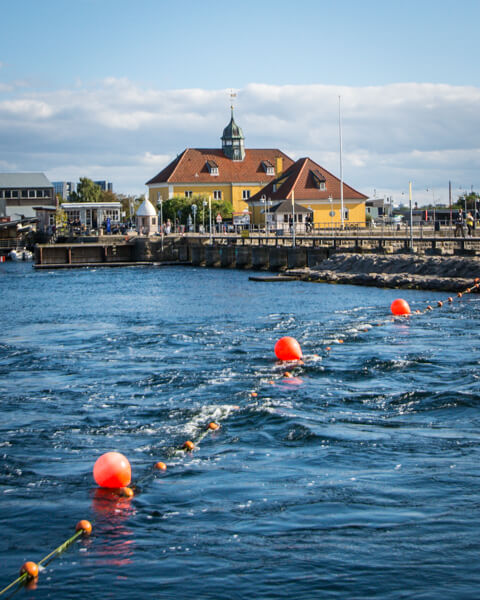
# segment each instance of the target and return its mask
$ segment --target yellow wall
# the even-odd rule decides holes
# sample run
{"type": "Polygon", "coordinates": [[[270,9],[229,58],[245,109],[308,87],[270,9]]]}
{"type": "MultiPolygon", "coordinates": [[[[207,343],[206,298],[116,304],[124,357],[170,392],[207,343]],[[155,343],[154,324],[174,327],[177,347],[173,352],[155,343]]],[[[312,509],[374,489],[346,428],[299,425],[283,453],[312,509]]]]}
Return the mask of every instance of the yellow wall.
{"type": "MultiPolygon", "coordinates": [[[[296,201],[296,203],[307,208],[310,207],[314,212],[313,220],[316,225],[323,226],[337,225],[341,223],[341,204],[339,200],[334,200],[331,206],[322,202],[317,204],[313,201],[296,201]],[[333,210],[335,213],[334,217],[330,217],[330,210],[333,210]]],[[[350,201],[344,200],[344,208],[349,210],[349,218],[344,221],[344,224],[354,224],[360,226],[365,226],[365,201],[350,201]]],[[[264,206],[256,205],[250,208],[252,215],[252,223],[259,225],[263,225],[265,221],[264,206]]]]}
{"type": "MultiPolygon", "coordinates": [[[[213,184],[209,186],[205,185],[198,185],[190,184],[174,185],[172,195],[175,196],[184,196],[186,191],[191,191],[194,196],[205,196],[207,199],[210,195],[213,201],[213,192],[216,190],[222,190],[222,201],[231,203],[233,207],[233,212],[240,212],[248,208],[248,204],[242,199],[243,195],[243,190],[249,190],[251,197],[263,187],[261,185],[223,184],[213,184]]],[[[153,206],[157,205],[158,192],[160,192],[162,200],[165,201],[169,198],[169,187],[163,187],[161,188],[149,188],[149,199],[153,206]]]]}

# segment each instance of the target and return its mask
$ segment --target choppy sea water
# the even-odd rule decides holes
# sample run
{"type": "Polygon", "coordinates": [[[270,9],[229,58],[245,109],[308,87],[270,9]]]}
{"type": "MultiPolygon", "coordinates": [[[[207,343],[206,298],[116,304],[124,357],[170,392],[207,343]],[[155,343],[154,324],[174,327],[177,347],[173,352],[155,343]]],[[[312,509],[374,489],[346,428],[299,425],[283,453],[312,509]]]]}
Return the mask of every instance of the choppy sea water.
{"type": "Polygon", "coordinates": [[[35,590],[18,590],[16,597],[77,599],[186,598],[214,599],[409,598],[479,598],[480,592],[478,561],[480,529],[479,298],[471,295],[422,315],[391,321],[389,307],[395,297],[404,297],[414,310],[446,298],[444,294],[293,282],[269,284],[248,281],[249,272],[184,268],[131,268],[34,271],[30,264],[0,264],[2,327],[0,335],[0,590],[15,578],[24,560],[39,560],[73,533],[76,522],[84,517],[94,524],[92,537],[79,540],[44,569],[35,590]],[[104,495],[92,479],[92,467],[99,454],[119,450],[130,459],[137,492],[133,500],[104,495]],[[275,343],[283,334],[297,337],[307,358],[303,366],[287,366],[295,377],[286,379],[272,352],[275,343]],[[187,439],[199,439],[210,420],[217,420],[222,428],[202,438],[195,453],[174,452],[187,439]],[[169,465],[165,474],[152,469],[158,459],[169,465]]]}

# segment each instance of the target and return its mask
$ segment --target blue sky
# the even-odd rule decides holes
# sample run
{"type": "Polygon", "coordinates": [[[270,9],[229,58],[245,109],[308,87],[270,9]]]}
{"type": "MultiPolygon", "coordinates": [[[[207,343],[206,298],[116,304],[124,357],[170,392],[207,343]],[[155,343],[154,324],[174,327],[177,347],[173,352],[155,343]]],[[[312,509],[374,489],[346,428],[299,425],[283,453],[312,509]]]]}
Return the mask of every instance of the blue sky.
{"type": "Polygon", "coordinates": [[[111,179],[117,192],[143,193],[144,183],[185,147],[218,146],[222,129],[228,120],[228,90],[237,90],[236,116],[245,133],[247,147],[279,147],[296,158],[307,155],[337,174],[336,105],[341,94],[344,125],[345,181],[368,194],[393,195],[398,201],[412,179],[423,202],[425,188],[438,188],[439,198],[452,178],[455,188],[479,186],[480,139],[479,100],[480,84],[478,27],[480,12],[480,0],[394,2],[371,0],[244,2],[136,0],[3,0],[0,45],[0,171],[43,170],[52,180],[84,177],[111,179]]]}

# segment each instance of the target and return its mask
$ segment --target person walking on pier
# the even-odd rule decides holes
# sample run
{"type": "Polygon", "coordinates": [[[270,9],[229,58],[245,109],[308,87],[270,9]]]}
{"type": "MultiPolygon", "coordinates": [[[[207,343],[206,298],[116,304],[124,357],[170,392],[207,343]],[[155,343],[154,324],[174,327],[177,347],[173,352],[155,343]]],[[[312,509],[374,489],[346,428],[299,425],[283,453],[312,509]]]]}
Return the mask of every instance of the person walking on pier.
{"type": "Polygon", "coordinates": [[[468,233],[468,237],[472,237],[472,234],[474,226],[474,220],[472,214],[469,212],[468,211],[466,218],[466,222],[468,233]]]}
{"type": "Polygon", "coordinates": [[[456,223],[456,226],[454,234],[455,238],[459,236],[456,234],[460,234],[461,238],[465,236],[464,227],[464,218],[462,209],[459,209],[458,215],[457,215],[455,223],[456,223]]]}

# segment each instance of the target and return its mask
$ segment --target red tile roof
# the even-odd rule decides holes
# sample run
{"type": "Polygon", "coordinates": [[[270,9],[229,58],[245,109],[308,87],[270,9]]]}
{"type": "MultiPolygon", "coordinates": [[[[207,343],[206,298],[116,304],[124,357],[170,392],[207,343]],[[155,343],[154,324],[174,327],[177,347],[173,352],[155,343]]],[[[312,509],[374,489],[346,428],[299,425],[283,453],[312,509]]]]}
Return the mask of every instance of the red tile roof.
{"type": "MultiPolygon", "coordinates": [[[[326,200],[331,196],[337,199],[341,197],[340,186],[340,180],[308,157],[299,159],[279,177],[276,177],[255,195],[251,196],[248,202],[259,201],[263,195],[274,201],[279,200],[290,199],[294,190],[295,201],[326,200]],[[318,186],[318,181],[325,178],[326,190],[321,190],[318,186]],[[273,191],[273,184],[277,184],[277,190],[273,191]]],[[[350,199],[367,200],[367,196],[356,190],[343,182],[344,199],[350,199]]]]}
{"type": "Polygon", "coordinates": [[[180,155],[154,177],[146,183],[146,185],[162,183],[231,183],[256,182],[267,183],[278,175],[267,175],[262,162],[267,161],[276,166],[276,158],[282,158],[283,172],[294,164],[292,159],[278,149],[246,149],[244,161],[234,161],[226,157],[221,149],[195,149],[187,148],[180,155]],[[218,166],[218,176],[211,176],[206,161],[214,161],[218,166]]]}

